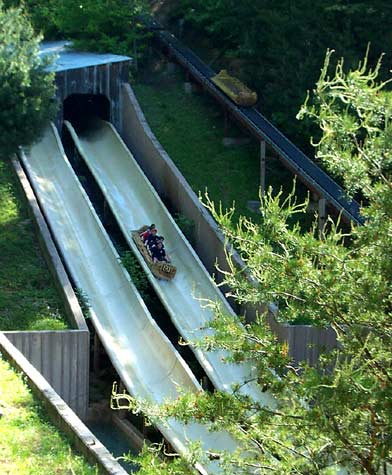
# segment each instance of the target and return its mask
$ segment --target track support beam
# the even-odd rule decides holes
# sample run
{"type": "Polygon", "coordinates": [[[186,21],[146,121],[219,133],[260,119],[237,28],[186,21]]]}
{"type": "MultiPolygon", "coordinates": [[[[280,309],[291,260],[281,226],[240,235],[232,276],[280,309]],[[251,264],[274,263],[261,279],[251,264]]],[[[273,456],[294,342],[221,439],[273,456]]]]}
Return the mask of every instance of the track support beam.
{"type": "Polygon", "coordinates": [[[319,198],[318,203],[318,223],[320,234],[320,236],[323,236],[325,226],[327,217],[326,212],[326,199],[324,198],[319,198]]]}
{"type": "Polygon", "coordinates": [[[98,376],[100,371],[100,362],[101,348],[101,344],[97,333],[95,331],[94,335],[93,356],[93,366],[94,374],[98,376]]]}
{"type": "Polygon", "coordinates": [[[260,193],[262,197],[264,197],[266,189],[266,143],[263,139],[260,142],[260,193]]]}

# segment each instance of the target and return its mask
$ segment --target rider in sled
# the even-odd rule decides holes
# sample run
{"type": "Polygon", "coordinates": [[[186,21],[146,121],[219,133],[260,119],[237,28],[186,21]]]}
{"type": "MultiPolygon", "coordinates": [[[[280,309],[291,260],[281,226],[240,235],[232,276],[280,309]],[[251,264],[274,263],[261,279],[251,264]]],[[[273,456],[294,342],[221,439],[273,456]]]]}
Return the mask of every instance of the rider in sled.
{"type": "Polygon", "coordinates": [[[153,263],[156,263],[160,261],[164,261],[168,263],[170,262],[170,258],[167,256],[161,239],[157,239],[157,244],[153,246],[150,250],[153,261],[153,263]]]}
{"type": "Polygon", "coordinates": [[[155,228],[153,228],[150,233],[146,238],[144,242],[145,245],[150,252],[151,252],[152,248],[155,247],[159,239],[159,237],[157,234],[157,229],[155,228]]]}
{"type": "Polygon", "coordinates": [[[151,235],[155,233],[156,235],[157,231],[155,224],[151,224],[144,232],[140,234],[140,236],[143,242],[146,244],[146,242],[151,235]]]}

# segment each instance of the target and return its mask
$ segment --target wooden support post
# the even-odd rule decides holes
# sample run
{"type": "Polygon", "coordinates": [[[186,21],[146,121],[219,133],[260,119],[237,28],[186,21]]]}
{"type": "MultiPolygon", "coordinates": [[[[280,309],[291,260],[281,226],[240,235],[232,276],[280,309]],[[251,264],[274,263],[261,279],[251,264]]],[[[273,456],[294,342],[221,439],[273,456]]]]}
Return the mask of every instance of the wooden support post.
{"type": "Polygon", "coordinates": [[[228,128],[229,122],[227,109],[225,107],[224,110],[224,138],[228,137],[228,128]]]}
{"type": "Polygon", "coordinates": [[[184,92],[187,94],[192,94],[192,88],[191,77],[188,71],[186,71],[185,76],[184,87],[184,92]]]}
{"type": "Polygon", "coordinates": [[[326,199],[324,198],[320,198],[318,202],[318,213],[319,229],[321,237],[323,235],[327,217],[326,214],[326,199]]]}
{"type": "Polygon", "coordinates": [[[107,200],[104,197],[103,200],[103,222],[105,223],[107,222],[108,208],[107,200]]]}
{"type": "Polygon", "coordinates": [[[71,163],[75,163],[76,169],[79,169],[81,161],[81,157],[80,156],[77,148],[74,144],[72,148],[72,152],[71,159],[74,161],[71,163]]]}
{"type": "Polygon", "coordinates": [[[191,82],[185,82],[184,85],[184,92],[189,95],[191,95],[193,91],[192,84],[191,82]]]}
{"type": "Polygon", "coordinates": [[[148,422],[146,422],[146,419],[143,415],[142,424],[142,434],[145,440],[146,439],[150,439],[150,436],[156,432],[156,429],[148,422]]]}
{"type": "MultiPolygon", "coordinates": [[[[121,410],[117,411],[117,414],[120,419],[124,419],[125,418],[128,411],[124,409],[125,410],[121,410]]],[[[126,393],[126,388],[122,381],[120,380],[118,388],[118,393],[124,393],[124,390],[126,393]]]]}
{"type": "Polygon", "coordinates": [[[137,73],[138,69],[138,65],[137,50],[137,46],[136,39],[134,39],[133,42],[133,61],[134,69],[137,73]]]}
{"type": "Polygon", "coordinates": [[[173,75],[175,73],[176,67],[175,63],[173,62],[168,62],[167,65],[167,72],[169,75],[173,75]]]}
{"type": "Polygon", "coordinates": [[[97,333],[95,331],[94,336],[93,359],[93,367],[94,373],[97,377],[100,371],[100,364],[101,344],[97,333]]]}
{"type": "Polygon", "coordinates": [[[208,378],[205,374],[201,379],[200,384],[201,382],[201,385],[204,390],[208,390],[210,385],[209,382],[208,378]]]}
{"type": "Polygon", "coordinates": [[[180,18],[178,21],[178,38],[181,39],[182,39],[184,28],[185,19],[184,18],[180,18]]]}
{"type": "Polygon", "coordinates": [[[260,192],[262,197],[264,197],[265,193],[266,181],[266,143],[263,139],[260,142],[260,192]]]}

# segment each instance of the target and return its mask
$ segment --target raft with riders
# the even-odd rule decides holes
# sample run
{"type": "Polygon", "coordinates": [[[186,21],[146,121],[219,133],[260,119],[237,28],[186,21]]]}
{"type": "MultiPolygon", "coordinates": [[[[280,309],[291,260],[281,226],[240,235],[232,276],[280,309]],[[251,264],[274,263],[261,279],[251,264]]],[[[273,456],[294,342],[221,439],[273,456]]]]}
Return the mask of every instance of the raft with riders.
{"type": "Polygon", "coordinates": [[[151,224],[150,226],[145,225],[139,229],[132,232],[132,237],[139,250],[154,276],[159,279],[168,280],[172,280],[176,273],[176,267],[172,264],[169,256],[167,255],[164,244],[164,237],[159,235],[155,224],[151,224]]]}

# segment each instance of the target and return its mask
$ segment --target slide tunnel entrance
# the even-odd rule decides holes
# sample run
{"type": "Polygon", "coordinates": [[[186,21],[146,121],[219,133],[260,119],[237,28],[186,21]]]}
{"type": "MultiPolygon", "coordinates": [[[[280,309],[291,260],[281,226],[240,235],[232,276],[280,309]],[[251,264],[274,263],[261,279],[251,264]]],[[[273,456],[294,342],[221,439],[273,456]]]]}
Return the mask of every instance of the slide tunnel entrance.
{"type": "Polygon", "coordinates": [[[63,119],[71,122],[78,133],[83,132],[89,125],[89,123],[97,117],[107,121],[110,121],[110,101],[105,95],[85,94],[72,94],[65,99],[63,105],[63,119]]]}

